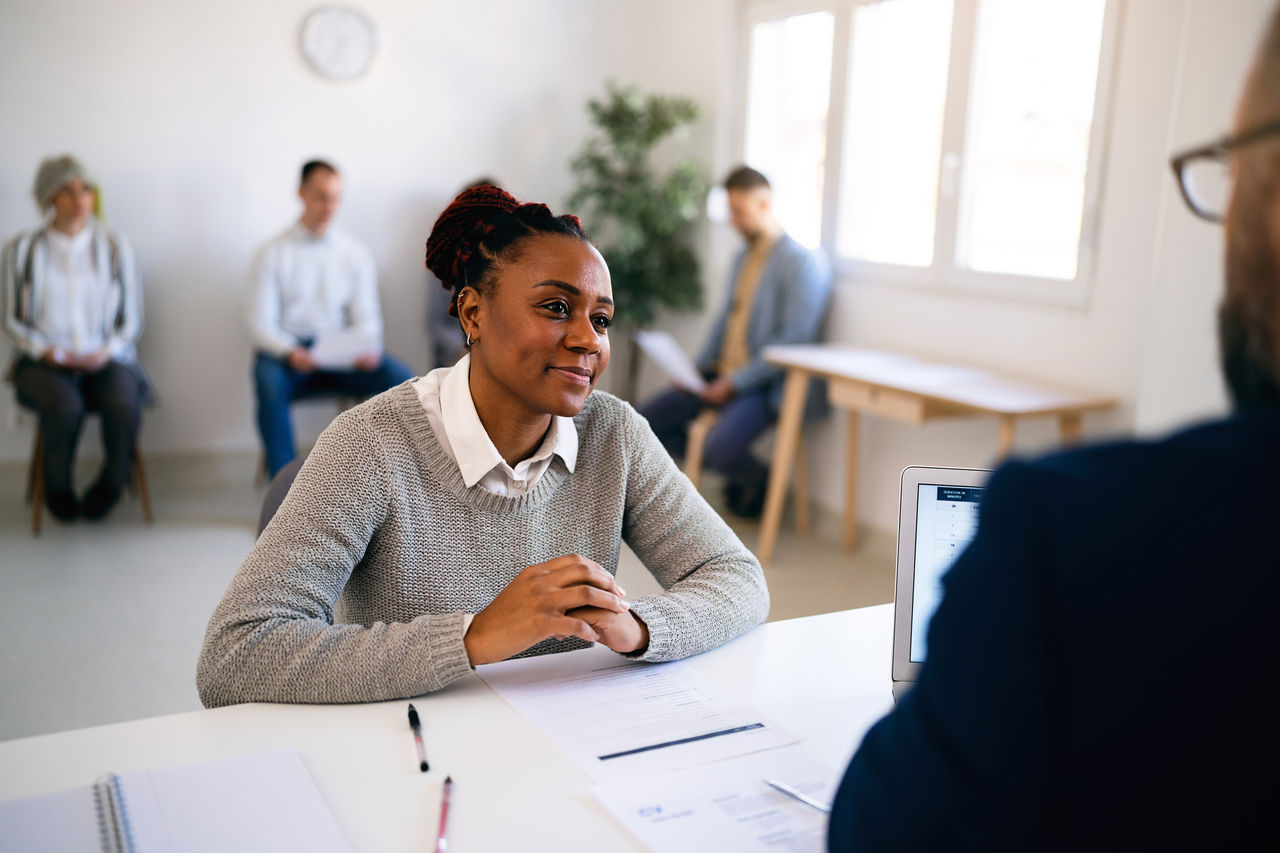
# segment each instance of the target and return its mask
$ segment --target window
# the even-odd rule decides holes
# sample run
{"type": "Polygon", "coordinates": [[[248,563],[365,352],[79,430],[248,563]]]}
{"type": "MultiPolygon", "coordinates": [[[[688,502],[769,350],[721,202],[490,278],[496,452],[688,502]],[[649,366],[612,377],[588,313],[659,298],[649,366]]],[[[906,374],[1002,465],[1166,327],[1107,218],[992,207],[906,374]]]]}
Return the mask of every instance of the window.
{"type": "Polygon", "coordinates": [[[816,12],[762,22],[753,28],[751,39],[746,131],[745,161],[766,174],[773,185],[775,210],[794,238],[813,249],[819,246],[820,240],[834,18],[829,12],[816,12]]]}
{"type": "Polygon", "coordinates": [[[820,243],[847,268],[876,278],[999,292],[1067,303],[1084,303],[1091,270],[1093,208],[1101,178],[1101,145],[1117,0],[778,0],[747,2],[748,59],[744,161],[764,171],[774,183],[778,216],[790,233],[812,246],[820,243]]]}
{"type": "Polygon", "coordinates": [[[1104,6],[1103,0],[1028,3],[1024,0],[984,0],[979,8],[965,147],[965,170],[956,263],[970,269],[1068,280],[1075,279],[1104,6]]]}
{"type": "Polygon", "coordinates": [[[893,264],[928,266],[933,260],[938,183],[950,42],[952,0],[899,0],[857,6],[853,25],[837,247],[838,255],[893,264]]]}

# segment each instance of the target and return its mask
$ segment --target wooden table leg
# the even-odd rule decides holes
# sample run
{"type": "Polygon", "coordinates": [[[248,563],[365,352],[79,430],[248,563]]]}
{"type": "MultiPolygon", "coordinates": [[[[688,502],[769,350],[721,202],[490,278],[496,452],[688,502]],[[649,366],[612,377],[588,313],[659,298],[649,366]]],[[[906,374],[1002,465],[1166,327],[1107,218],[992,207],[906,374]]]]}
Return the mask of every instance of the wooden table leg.
{"type": "Polygon", "coordinates": [[[796,446],[793,491],[796,509],[796,524],[798,532],[806,534],[811,533],[811,521],[808,478],[807,473],[807,458],[803,441],[798,441],[796,446]]]}
{"type": "Polygon", "coordinates": [[[1014,444],[1015,428],[1015,419],[1011,416],[1001,416],[1000,423],[999,439],[997,451],[997,459],[1003,459],[1008,456],[1012,449],[1014,444]]]}
{"type": "Polygon", "coordinates": [[[1059,424],[1060,440],[1063,445],[1075,444],[1081,440],[1083,432],[1083,416],[1078,413],[1065,413],[1059,416],[1059,424]]]}
{"type": "Polygon", "coordinates": [[[785,497],[789,484],[793,459],[799,438],[802,418],[809,382],[808,374],[803,369],[791,368],[788,372],[779,416],[776,440],[757,552],[757,557],[763,564],[770,560],[775,549],[785,497]]]}
{"type": "Polygon", "coordinates": [[[858,456],[860,421],[861,413],[855,409],[851,409],[847,412],[845,459],[846,464],[845,479],[845,497],[843,523],[843,545],[846,550],[851,550],[856,546],[858,510],[857,504],[858,490],[858,456]]]}

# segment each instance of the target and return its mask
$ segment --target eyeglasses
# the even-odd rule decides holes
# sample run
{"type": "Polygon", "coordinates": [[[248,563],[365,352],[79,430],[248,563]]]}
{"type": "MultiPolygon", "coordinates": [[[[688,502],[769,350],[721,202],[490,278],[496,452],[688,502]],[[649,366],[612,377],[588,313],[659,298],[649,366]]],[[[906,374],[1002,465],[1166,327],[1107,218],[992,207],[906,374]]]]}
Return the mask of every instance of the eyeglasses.
{"type": "Polygon", "coordinates": [[[1280,121],[1251,129],[1233,137],[1225,137],[1213,143],[1183,152],[1173,157],[1169,163],[1178,179],[1183,199],[1194,214],[1211,222],[1220,223],[1224,220],[1231,184],[1228,155],[1233,150],[1280,133],[1280,121]]]}

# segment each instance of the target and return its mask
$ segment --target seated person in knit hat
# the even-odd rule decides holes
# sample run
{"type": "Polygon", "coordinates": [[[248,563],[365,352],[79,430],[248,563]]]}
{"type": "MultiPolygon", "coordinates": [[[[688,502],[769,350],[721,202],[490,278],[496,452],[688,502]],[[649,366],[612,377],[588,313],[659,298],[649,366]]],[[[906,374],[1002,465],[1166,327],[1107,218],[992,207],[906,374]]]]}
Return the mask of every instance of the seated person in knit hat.
{"type": "Polygon", "coordinates": [[[382,351],[382,322],[377,289],[377,273],[372,254],[365,245],[332,224],[341,200],[342,179],[334,165],[315,159],[302,166],[298,194],[304,208],[300,220],[260,249],[253,274],[250,325],[257,351],[254,366],[257,417],[268,475],[273,476],[296,455],[289,405],[295,400],[329,394],[365,398],[412,378],[411,370],[382,351]],[[319,364],[311,349],[321,335],[348,331],[364,340],[364,349],[348,364],[319,364]]]}
{"type": "Polygon", "coordinates": [[[15,236],[4,249],[0,270],[5,329],[16,345],[17,359],[11,373],[20,406],[36,411],[43,442],[45,501],[51,514],[64,522],[82,516],[99,520],[112,509],[129,478],[146,384],[135,353],[142,324],[142,296],[132,249],[123,236],[106,228],[98,218],[99,199],[97,183],[74,157],[60,156],[45,159],[38,168],[33,197],[46,220],[40,226],[15,236]],[[81,501],[73,491],[72,466],[84,415],[91,411],[100,414],[105,461],[100,473],[81,501]]]}
{"type": "Polygon", "coordinates": [[[238,571],[211,619],[198,665],[197,686],[207,707],[242,702],[363,702],[415,696],[441,689],[479,664],[600,645],[643,661],[667,661],[700,653],[734,638],[764,620],[770,603],[760,564],[678,470],[644,419],[627,403],[594,388],[608,364],[614,307],[608,268],[574,216],[555,216],[542,204],[521,204],[496,186],[467,189],[440,215],[427,242],[427,266],[449,288],[469,352],[458,362],[388,391],[337,417],[321,436],[280,508],[238,571]],[[665,591],[628,602],[614,577],[623,540],[634,550],[665,591]]]}

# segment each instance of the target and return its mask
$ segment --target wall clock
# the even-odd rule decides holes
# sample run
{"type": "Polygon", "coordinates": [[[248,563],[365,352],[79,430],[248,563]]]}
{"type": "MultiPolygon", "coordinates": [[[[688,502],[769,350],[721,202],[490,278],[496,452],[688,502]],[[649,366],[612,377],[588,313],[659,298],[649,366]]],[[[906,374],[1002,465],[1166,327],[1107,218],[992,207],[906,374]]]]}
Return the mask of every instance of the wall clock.
{"type": "Polygon", "coordinates": [[[335,6],[323,6],[311,11],[303,21],[300,36],[301,51],[309,66],[322,77],[336,81],[352,81],[360,79],[368,73],[377,51],[380,35],[372,20],[363,13],[355,9],[335,6]]]}

